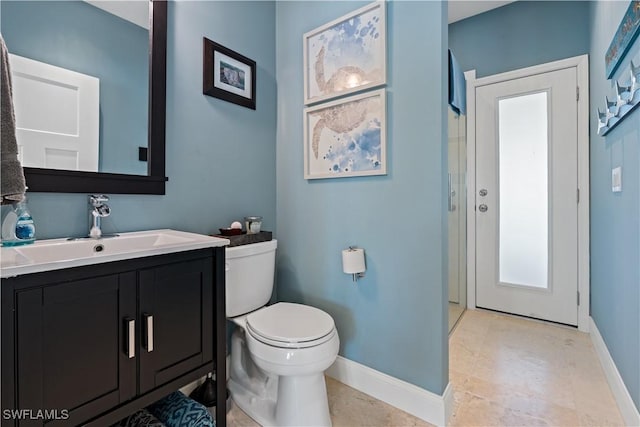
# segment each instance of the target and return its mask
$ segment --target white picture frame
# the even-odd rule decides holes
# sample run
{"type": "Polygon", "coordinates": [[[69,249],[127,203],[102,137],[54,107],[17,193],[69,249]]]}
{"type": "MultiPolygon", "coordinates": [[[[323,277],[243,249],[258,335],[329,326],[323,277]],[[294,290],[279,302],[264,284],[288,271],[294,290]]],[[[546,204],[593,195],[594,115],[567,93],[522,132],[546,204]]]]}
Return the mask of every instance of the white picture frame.
{"type": "Polygon", "coordinates": [[[304,84],[304,105],[310,105],[337,97],[386,84],[386,1],[376,1],[313,30],[303,34],[304,84]]]}
{"type": "Polygon", "coordinates": [[[386,175],[386,89],[379,89],[306,108],[303,113],[304,137],[304,179],[337,178],[378,175],[386,175]]]}

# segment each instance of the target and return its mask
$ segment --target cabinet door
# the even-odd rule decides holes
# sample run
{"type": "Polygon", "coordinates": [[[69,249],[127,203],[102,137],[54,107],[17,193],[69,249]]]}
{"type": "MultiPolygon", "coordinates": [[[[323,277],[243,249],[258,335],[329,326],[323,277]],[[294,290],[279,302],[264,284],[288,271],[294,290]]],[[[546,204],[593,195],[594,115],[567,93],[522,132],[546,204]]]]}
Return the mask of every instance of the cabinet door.
{"type": "MultiPolygon", "coordinates": [[[[21,426],[42,425],[76,425],[133,397],[135,393],[135,358],[129,358],[127,351],[128,338],[127,318],[135,321],[136,309],[136,276],[134,272],[74,281],[15,292],[16,316],[16,339],[15,346],[17,365],[17,409],[23,409],[52,411],[46,418],[59,419],[52,422],[41,419],[20,420],[17,424],[21,426]]],[[[34,412],[28,418],[38,418],[34,412]]]]}
{"type": "Polygon", "coordinates": [[[140,355],[140,393],[144,393],[213,361],[213,259],[210,257],[202,259],[175,263],[139,271],[139,294],[141,334],[140,355]]]}

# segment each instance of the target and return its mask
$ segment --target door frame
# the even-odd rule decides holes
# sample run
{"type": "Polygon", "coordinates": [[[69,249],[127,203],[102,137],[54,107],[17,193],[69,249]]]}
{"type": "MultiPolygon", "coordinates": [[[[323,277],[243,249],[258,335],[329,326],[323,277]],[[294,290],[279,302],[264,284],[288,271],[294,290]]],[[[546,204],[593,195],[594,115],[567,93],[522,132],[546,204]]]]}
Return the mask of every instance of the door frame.
{"type": "Polygon", "coordinates": [[[476,79],[476,70],[465,71],[467,103],[467,309],[476,309],[476,179],[476,119],[475,92],[478,87],[568,68],[577,68],[578,123],[578,182],[579,192],[578,215],[578,289],[580,303],[578,307],[578,329],[583,332],[589,332],[590,273],[589,266],[590,255],[589,250],[589,204],[589,61],[587,54],[476,79]]]}

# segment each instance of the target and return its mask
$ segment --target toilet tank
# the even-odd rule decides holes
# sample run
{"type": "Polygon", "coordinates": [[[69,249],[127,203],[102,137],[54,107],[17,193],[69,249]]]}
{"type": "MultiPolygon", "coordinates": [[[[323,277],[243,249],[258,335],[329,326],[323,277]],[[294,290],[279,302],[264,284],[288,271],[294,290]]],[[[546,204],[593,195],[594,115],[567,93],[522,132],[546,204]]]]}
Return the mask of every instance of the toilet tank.
{"type": "Polygon", "coordinates": [[[275,266],[275,256],[277,245],[277,240],[225,248],[226,314],[227,318],[238,316],[255,310],[266,305],[272,294],[274,284],[275,266]]]}

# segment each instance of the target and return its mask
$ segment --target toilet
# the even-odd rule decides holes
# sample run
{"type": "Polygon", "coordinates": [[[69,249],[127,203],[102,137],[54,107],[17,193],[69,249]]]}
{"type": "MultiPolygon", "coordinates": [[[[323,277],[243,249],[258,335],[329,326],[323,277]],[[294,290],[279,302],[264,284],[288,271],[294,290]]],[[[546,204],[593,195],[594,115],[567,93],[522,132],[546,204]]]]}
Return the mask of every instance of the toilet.
{"type": "Polygon", "coordinates": [[[266,306],[271,296],[274,284],[276,240],[226,248],[226,318],[236,324],[232,335],[229,389],[234,402],[248,415],[263,426],[331,426],[324,375],[324,371],[335,362],[339,347],[339,339],[332,316],[319,309],[300,304],[282,302],[266,306]]]}

